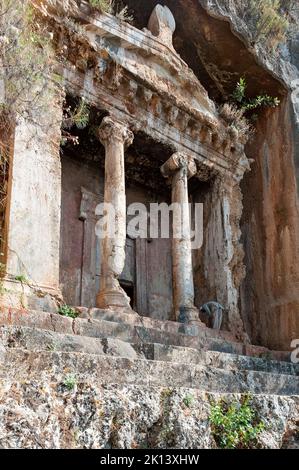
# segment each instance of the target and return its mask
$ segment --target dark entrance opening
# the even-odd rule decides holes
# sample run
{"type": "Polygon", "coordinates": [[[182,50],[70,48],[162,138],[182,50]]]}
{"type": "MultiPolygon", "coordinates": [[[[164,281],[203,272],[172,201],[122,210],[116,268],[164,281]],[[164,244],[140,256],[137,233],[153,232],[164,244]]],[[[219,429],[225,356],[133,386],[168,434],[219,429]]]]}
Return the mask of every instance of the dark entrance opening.
{"type": "Polygon", "coordinates": [[[135,301],[135,291],[133,283],[122,281],[121,280],[120,285],[129,297],[130,299],[130,305],[132,309],[134,309],[136,308],[135,301]]]}

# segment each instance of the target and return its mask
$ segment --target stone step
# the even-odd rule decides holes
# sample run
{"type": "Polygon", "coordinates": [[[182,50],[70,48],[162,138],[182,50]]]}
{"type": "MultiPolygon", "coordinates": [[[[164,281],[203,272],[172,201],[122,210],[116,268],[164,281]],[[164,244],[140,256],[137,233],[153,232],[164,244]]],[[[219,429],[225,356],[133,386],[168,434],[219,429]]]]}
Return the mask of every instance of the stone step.
{"type": "Polygon", "coordinates": [[[127,342],[139,344],[140,343],[156,343],[169,346],[170,345],[200,350],[210,350],[238,354],[242,354],[244,350],[243,344],[229,341],[222,339],[209,336],[205,330],[199,330],[197,335],[191,335],[180,332],[165,331],[155,328],[151,328],[145,325],[134,325],[103,320],[98,320],[82,321],[76,322],[76,333],[84,336],[97,337],[112,337],[120,339],[127,342]]]}
{"type": "Polygon", "coordinates": [[[82,312],[82,317],[90,319],[91,321],[102,320],[124,324],[132,324],[142,326],[146,328],[162,331],[161,332],[181,334],[203,338],[208,338],[212,345],[211,349],[219,352],[223,352],[241,354],[246,356],[261,357],[266,359],[286,362],[290,362],[290,352],[286,351],[272,351],[264,347],[247,344],[238,341],[234,335],[227,331],[220,331],[207,328],[199,328],[193,325],[186,325],[171,321],[162,321],[155,319],[134,314],[130,314],[125,311],[116,311],[112,309],[106,310],[94,308],[90,309],[84,308],[77,309],[82,312]]]}
{"type": "Polygon", "coordinates": [[[205,328],[198,331],[196,336],[177,331],[180,325],[176,323],[176,330],[170,329],[152,328],[140,321],[138,324],[134,323],[115,322],[106,320],[81,318],[72,319],[56,314],[45,312],[27,311],[13,310],[11,309],[7,311],[3,310],[0,313],[0,325],[6,325],[29,326],[56,332],[96,338],[116,338],[125,342],[134,343],[158,343],[177,346],[187,347],[200,350],[207,349],[242,354],[244,346],[240,343],[233,343],[226,340],[208,336],[209,329],[205,328]]]}
{"type": "Polygon", "coordinates": [[[140,346],[134,346],[137,351],[142,351],[147,359],[168,362],[173,362],[189,364],[200,364],[220,369],[231,370],[250,370],[277,374],[299,376],[299,365],[293,364],[289,362],[277,361],[255,357],[246,356],[227,353],[211,351],[200,351],[190,348],[177,347],[158,344],[144,344],[140,346]]]}
{"type": "Polygon", "coordinates": [[[241,393],[283,395],[299,395],[299,377],[246,370],[242,371],[220,369],[209,366],[146,360],[107,356],[100,356],[82,353],[68,353],[64,352],[42,351],[32,352],[17,348],[0,352],[0,380],[24,383],[35,380],[41,383],[49,381],[58,386],[63,386],[70,378],[77,383],[102,384],[131,384],[143,386],[176,387],[192,388],[202,391],[218,393],[241,393]]]}
{"type": "Polygon", "coordinates": [[[269,360],[266,358],[262,358],[245,356],[207,351],[205,357],[205,365],[228,370],[252,370],[256,371],[282,375],[291,375],[299,377],[299,365],[288,362],[269,360]]]}
{"type": "Polygon", "coordinates": [[[83,336],[59,333],[41,329],[23,326],[0,326],[0,343],[5,349],[20,348],[33,352],[43,351],[64,352],[74,352],[105,356],[106,355],[115,356],[132,359],[145,358],[145,356],[137,352],[131,344],[120,340],[116,338],[94,338],[83,336]]]}
{"type": "MultiPolygon", "coordinates": [[[[246,345],[219,337],[211,336],[211,331],[207,328],[197,329],[196,335],[187,334],[178,330],[185,327],[174,322],[158,322],[156,325],[156,320],[148,319],[137,317],[135,323],[115,322],[98,318],[80,318],[72,319],[56,314],[45,312],[9,309],[2,309],[0,312],[0,325],[6,325],[29,326],[59,333],[81,336],[87,336],[91,338],[116,338],[122,341],[134,344],[147,343],[156,343],[194,349],[199,351],[208,350],[221,352],[238,355],[247,355],[259,357],[265,356],[269,359],[288,361],[291,353],[271,352],[264,348],[246,345]],[[154,324],[157,328],[151,328],[154,324]]],[[[106,315],[110,315],[109,311],[106,315]]]]}
{"type": "Polygon", "coordinates": [[[299,375],[299,366],[291,363],[274,361],[258,358],[206,351],[200,351],[195,349],[155,343],[146,343],[134,344],[122,341],[116,338],[93,338],[59,333],[35,328],[19,326],[2,326],[0,329],[0,340],[5,348],[22,348],[31,351],[77,352],[90,354],[116,356],[131,359],[145,359],[158,361],[171,362],[190,364],[200,364],[221,369],[234,370],[251,370],[288,375],[299,375]]]}
{"type": "MultiPolygon", "coordinates": [[[[197,336],[199,331],[197,326],[170,321],[163,321],[156,319],[139,315],[134,313],[129,313],[120,309],[116,311],[112,309],[108,309],[106,310],[94,308],[91,309],[81,308],[76,309],[81,312],[81,317],[93,320],[105,320],[105,321],[141,326],[151,329],[156,329],[165,332],[177,334],[185,334],[191,336],[197,336]]],[[[212,338],[216,338],[226,340],[226,341],[237,342],[235,336],[231,333],[227,331],[220,331],[207,328],[204,325],[200,327],[201,332],[212,338]]]]}

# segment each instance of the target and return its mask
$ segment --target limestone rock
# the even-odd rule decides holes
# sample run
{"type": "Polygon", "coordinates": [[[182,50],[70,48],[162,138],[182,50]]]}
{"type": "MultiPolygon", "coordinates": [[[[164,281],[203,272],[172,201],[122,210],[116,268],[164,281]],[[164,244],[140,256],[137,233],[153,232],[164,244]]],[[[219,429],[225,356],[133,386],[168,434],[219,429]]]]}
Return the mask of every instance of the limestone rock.
{"type": "MultiPolygon", "coordinates": [[[[99,387],[80,383],[73,391],[69,391],[62,385],[53,385],[49,380],[41,383],[29,379],[25,383],[2,382],[0,388],[0,446],[6,448],[69,448],[106,449],[145,448],[204,449],[216,447],[209,421],[211,402],[219,399],[220,395],[207,394],[187,389],[175,389],[148,387],[109,385],[99,387]],[[186,397],[190,397],[191,405],[185,406],[186,397]]],[[[253,403],[261,418],[265,421],[266,429],[259,438],[259,445],[268,448],[295,447],[298,443],[298,426],[296,431],[296,422],[299,418],[299,398],[260,396],[253,399],[253,403]]],[[[230,400],[240,400],[240,395],[226,397],[230,400]]]]}

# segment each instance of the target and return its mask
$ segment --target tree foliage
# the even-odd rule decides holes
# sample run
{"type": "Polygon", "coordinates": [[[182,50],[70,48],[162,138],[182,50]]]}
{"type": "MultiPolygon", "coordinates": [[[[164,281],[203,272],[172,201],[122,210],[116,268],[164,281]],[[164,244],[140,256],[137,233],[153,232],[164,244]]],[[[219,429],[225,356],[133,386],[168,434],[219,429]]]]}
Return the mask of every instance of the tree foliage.
{"type": "Polygon", "coordinates": [[[253,42],[261,44],[268,49],[275,50],[279,43],[285,42],[290,25],[288,15],[294,7],[294,0],[236,0],[235,5],[237,12],[247,25],[252,37],[253,42]]]}

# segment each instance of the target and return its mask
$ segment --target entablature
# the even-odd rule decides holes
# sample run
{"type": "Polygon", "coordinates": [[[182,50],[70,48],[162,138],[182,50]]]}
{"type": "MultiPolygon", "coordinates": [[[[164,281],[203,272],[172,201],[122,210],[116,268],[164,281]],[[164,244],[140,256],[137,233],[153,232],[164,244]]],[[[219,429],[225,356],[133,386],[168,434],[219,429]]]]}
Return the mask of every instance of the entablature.
{"type": "Polygon", "coordinates": [[[249,163],[244,152],[244,142],[239,138],[236,129],[232,129],[219,115],[215,106],[193,72],[179,56],[169,42],[161,43],[161,37],[156,37],[147,29],[141,30],[109,14],[88,15],[81,9],[77,9],[76,20],[81,24],[79,33],[73,32],[69,22],[59,15],[55,16],[55,28],[60,30],[59,37],[59,50],[65,50],[65,60],[64,77],[68,91],[83,96],[94,105],[129,124],[133,131],[141,130],[159,141],[173,146],[174,150],[183,153],[189,152],[204,168],[221,174],[227,173],[238,179],[242,178],[245,171],[249,169],[249,163]]]}

